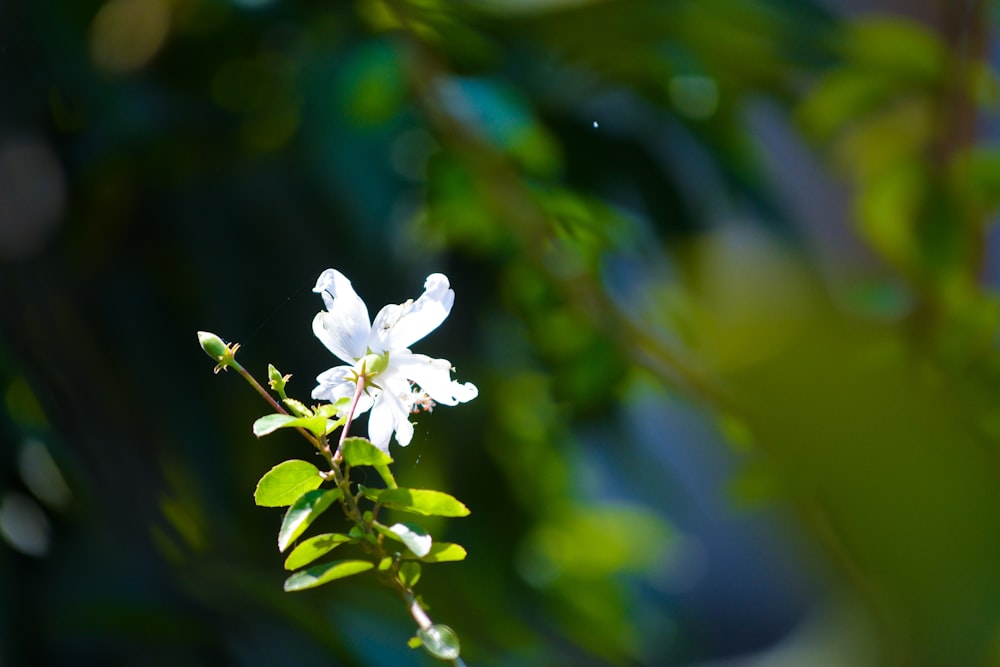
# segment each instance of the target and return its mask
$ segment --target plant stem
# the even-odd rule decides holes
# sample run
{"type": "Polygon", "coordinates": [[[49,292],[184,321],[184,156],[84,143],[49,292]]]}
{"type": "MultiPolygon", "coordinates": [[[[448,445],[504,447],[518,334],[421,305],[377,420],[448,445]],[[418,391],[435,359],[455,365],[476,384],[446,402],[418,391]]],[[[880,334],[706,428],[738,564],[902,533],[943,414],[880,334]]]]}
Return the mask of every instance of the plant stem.
{"type": "MultiPolygon", "coordinates": [[[[238,362],[233,357],[229,363],[268,403],[276,412],[287,415],[290,414],[281,404],[276,401],[270,393],[266,391],[260,383],[238,362]]],[[[297,427],[296,430],[320,452],[327,460],[331,465],[331,467],[335,467],[335,459],[330,453],[325,437],[320,439],[304,429],[297,427]]]]}
{"type": "Polygon", "coordinates": [[[362,373],[358,375],[356,390],[349,408],[346,421],[342,429],[336,452],[334,455],[334,460],[339,461],[341,457],[341,450],[349,431],[357,405],[364,390],[366,379],[362,368],[362,373]]]}
{"type": "Polygon", "coordinates": [[[277,402],[239,362],[234,358],[228,364],[235,369],[276,411],[282,414],[289,414],[287,410],[277,402]]]}
{"type": "Polygon", "coordinates": [[[424,631],[428,631],[433,625],[433,623],[411,591],[405,591],[404,596],[409,606],[409,611],[419,627],[424,631]]]}
{"type": "MultiPolygon", "coordinates": [[[[428,632],[433,628],[434,624],[411,590],[407,588],[403,588],[402,593],[404,599],[407,603],[411,615],[421,630],[428,632]]],[[[466,665],[460,656],[450,662],[457,667],[466,667],[466,665]]]]}
{"type": "Polygon", "coordinates": [[[336,451],[330,459],[332,473],[336,484],[343,492],[342,501],[349,516],[357,525],[362,527],[367,533],[371,528],[365,524],[362,513],[351,491],[349,479],[344,477],[339,464],[342,459],[342,448],[350,428],[356,408],[364,389],[366,377],[363,372],[358,375],[356,390],[349,408],[346,420],[343,426],[336,451]]]}

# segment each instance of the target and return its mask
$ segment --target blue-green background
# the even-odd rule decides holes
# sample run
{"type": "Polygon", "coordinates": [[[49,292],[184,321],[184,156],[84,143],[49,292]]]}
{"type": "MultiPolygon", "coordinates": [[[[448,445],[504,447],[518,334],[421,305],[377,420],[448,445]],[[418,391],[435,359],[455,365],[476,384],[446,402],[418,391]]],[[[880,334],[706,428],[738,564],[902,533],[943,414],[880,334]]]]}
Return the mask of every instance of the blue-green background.
{"type": "Polygon", "coordinates": [[[1000,160],[992,148],[999,88],[990,64],[996,11],[992,2],[802,2],[786,0],[563,1],[325,0],[40,0],[0,5],[0,633],[0,665],[425,665],[432,659],[405,646],[414,628],[401,602],[365,575],[288,595],[275,539],[281,512],[253,506],[253,485],[277,461],[313,455],[291,432],[256,440],[249,426],[269,409],[234,373],[215,375],[194,334],[204,329],[241,344],[240,361],[262,380],[269,362],[293,376],[288,393],[306,401],[316,375],[337,362],[311,334],[316,276],[330,266],[347,274],[371,310],[418,296],[427,273],[446,272],[457,294],[453,314],[414,351],[447,358],[481,393],[472,403],[419,416],[412,446],[393,450],[400,484],[447,490],[472,508],[470,517],[427,523],[432,532],[469,549],[466,562],[426,567],[419,587],[435,618],[458,631],[468,665],[1000,665],[1000,412],[996,241],[990,225],[1000,193],[1000,160]]]}

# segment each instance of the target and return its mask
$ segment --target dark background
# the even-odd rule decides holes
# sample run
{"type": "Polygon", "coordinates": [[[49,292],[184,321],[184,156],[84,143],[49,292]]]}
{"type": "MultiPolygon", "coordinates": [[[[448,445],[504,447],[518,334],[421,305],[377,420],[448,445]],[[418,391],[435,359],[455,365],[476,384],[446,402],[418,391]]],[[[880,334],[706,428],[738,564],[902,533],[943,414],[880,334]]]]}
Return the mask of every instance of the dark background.
{"type": "Polygon", "coordinates": [[[269,409],[234,372],[215,376],[194,335],[205,329],[242,344],[239,360],[263,381],[268,362],[293,375],[288,393],[307,401],[316,374],[337,363],[310,332],[321,301],[310,288],[328,266],[348,274],[370,310],[418,296],[427,273],[446,272],[457,294],[453,313],[416,351],[447,359],[481,390],[477,401],[420,416],[412,446],[393,450],[401,485],[444,489],[468,503],[472,515],[427,526],[470,551],[466,562],[426,567],[420,589],[435,619],[458,630],[469,665],[976,665],[1000,665],[1000,499],[995,210],[1000,192],[1000,159],[992,147],[999,88],[990,64],[996,7],[988,2],[875,3],[774,0],[550,1],[40,0],[0,4],[0,665],[407,665],[433,662],[405,645],[414,628],[401,602],[364,575],[296,595],[281,592],[283,556],[273,547],[281,512],[253,506],[254,483],[274,463],[311,454],[290,432],[256,440],[249,426],[269,409]]]}

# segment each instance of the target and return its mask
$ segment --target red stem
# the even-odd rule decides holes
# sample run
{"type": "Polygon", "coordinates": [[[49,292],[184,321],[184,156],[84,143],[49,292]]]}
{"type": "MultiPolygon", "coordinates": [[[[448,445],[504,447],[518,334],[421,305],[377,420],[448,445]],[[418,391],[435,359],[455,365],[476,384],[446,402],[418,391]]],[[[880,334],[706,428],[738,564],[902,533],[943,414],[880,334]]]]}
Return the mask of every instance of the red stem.
{"type": "Polygon", "coordinates": [[[341,435],[338,443],[338,447],[334,455],[334,461],[341,459],[341,449],[348,435],[349,430],[353,420],[354,415],[357,405],[364,390],[365,384],[365,376],[363,373],[358,375],[356,390],[349,409],[346,421],[342,429],[341,435]]]}

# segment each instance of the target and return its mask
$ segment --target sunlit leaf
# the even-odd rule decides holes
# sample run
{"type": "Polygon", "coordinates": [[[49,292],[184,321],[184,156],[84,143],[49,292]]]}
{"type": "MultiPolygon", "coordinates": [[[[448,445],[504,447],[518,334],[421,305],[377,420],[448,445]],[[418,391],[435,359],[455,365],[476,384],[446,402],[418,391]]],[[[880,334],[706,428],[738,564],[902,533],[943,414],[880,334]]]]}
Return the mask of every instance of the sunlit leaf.
{"type": "Polygon", "coordinates": [[[294,570],[304,566],[321,557],[340,545],[352,541],[352,538],[347,535],[335,533],[328,533],[309,538],[298,545],[285,560],[284,566],[286,570],[294,570]]]}
{"type": "Polygon", "coordinates": [[[394,461],[388,454],[379,449],[366,438],[358,437],[350,437],[345,439],[341,451],[345,461],[352,466],[381,466],[390,464],[394,461]]]}
{"type": "Polygon", "coordinates": [[[470,512],[466,506],[451,495],[439,491],[420,489],[395,488],[382,490],[377,497],[379,503],[391,508],[429,516],[460,517],[468,515],[470,512]]]}
{"type": "Polygon", "coordinates": [[[461,561],[465,559],[467,555],[467,551],[459,544],[443,542],[435,542],[430,548],[427,554],[419,558],[420,561],[427,563],[452,562],[461,561]]]}
{"type": "Polygon", "coordinates": [[[340,489],[321,490],[317,489],[306,493],[299,497],[289,509],[285,516],[280,529],[278,543],[279,551],[284,552],[290,544],[302,534],[316,518],[324,512],[331,504],[342,496],[340,489]]]}
{"type": "Polygon", "coordinates": [[[386,527],[379,524],[375,524],[376,528],[383,534],[391,538],[401,542],[412,552],[419,557],[427,555],[430,551],[433,543],[432,539],[420,525],[409,523],[397,523],[390,527],[386,527]]]}
{"type": "Polygon", "coordinates": [[[393,489],[397,488],[397,484],[388,465],[375,465],[374,467],[381,477],[389,489],[393,489]]]}
{"type": "Polygon", "coordinates": [[[346,577],[372,569],[374,566],[372,562],[357,560],[343,560],[319,565],[297,572],[286,579],[283,587],[286,592],[298,591],[316,587],[334,580],[346,577]]]}
{"type": "Polygon", "coordinates": [[[302,460],[289,460],[276,465],[259,480],[254,495],[255,502],[258,506],[271,507],[281,507],[291,505],[304,493],[318,488],[324,481],[318,468],[312,464],[302,460]]]}
{"type": "Polygon", "coordinates": [[[271,433],[276,430],[297,419],[295,416],[283,414],[270,414],[257,419],[254,423],[252,429],[255,436],[260,437],[271,433]]]}
{"type": "Polygon", "coordinates": [[[253,424],[253,432],[258,438],[282,428],[303,428],[318,436],[328,432],[336,427],[332,421],[320,416],[295,417],[291,415],[271,414],[260,418],[253,424]]]}
{"type": "Polygon", "coordinates": [[[346,417],[335,418],[343,402],[350,399],[342,399],[332,404],[325,404],[318,407],[315,411],[315,416],[325,418],[326,422],[325,434],[329,434],[341,426],[346,423],[346,417]]]}
{"type": "Polygon", "coordinates": [[[286,398],[282,401],[294,415],[301,417],[312,417],[314,414],[311,409],[306,406],[301,402],[292,398],[286,398]]]}

